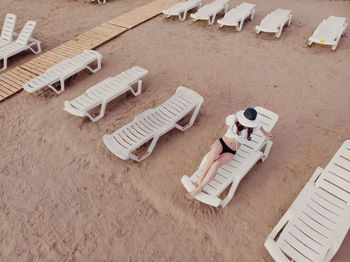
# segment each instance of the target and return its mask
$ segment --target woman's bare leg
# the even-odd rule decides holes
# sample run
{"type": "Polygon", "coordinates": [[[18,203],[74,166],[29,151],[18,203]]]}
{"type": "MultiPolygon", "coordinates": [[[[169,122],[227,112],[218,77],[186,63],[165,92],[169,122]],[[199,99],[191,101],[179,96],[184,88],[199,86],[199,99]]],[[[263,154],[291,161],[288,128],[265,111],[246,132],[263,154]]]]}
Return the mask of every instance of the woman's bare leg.
{"type": "Polygon", "coordinates": [[[217,173],[217,171],[220,167],[221,166],[229,162],[233,159],[234,155],[230,153],[224,153],[220,155],[220,157],[216,160],[215,160],[204,179],[201,182],[197,188],[188,193],[188,198],[193,199],[198,193],[202,191],[202,190],[210,181],[214,179],[217,173]]]}
{"type": "Polygon", "coordinates": [[[203,180],[209,170],[214,162],[220,155],[220,152],[221,154],[223,148],[219,140],[217,140],[212,144],[211,149],[206,160],[203,170],[198,180],[198,181],[195,182],[195,187],[199,187],[198,186],[203,180]]]}

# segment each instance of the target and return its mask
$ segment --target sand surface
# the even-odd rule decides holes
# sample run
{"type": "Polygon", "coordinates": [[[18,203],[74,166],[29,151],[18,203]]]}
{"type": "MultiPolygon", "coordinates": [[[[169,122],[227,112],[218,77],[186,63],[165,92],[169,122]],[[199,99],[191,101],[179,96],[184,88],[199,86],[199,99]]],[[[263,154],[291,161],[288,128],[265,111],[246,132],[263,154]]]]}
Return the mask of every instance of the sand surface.
{"type": "MultiPolygon", "coordinates": [[[[194,23],[189,19],[182,23],[175,19],[167,20],[159,16],[125,33],[98,49],[104,56],[103,69],[96,74],[80,73],[59,97],[50,91],[32,95],[22,92],[4,101],[0,105],[0,261],[266,261],[273,261],[263,245],[266,238],[318,166],[325,167],[343,141],[350,138],[350,40],[348,35],[342,38],[335,53],[325,46],[306,47],[306,41],[318,24],[330,15],[345,16],[350,20],[350,1],[282,0],[258,0],[256,17],[238,33],[232,28],[219,29],[204,22],[194,23]],[[185,191],[180,181],[182,176],[194,172],[213,141],[225,133],[225,116],[247,107],[258,105],[265,107],[279,114],[280,119],[274,130],[274,144],[268,159],[254,167],[241,183],[232,202],[225,209],[213,208],[185,198],[185,191]],[[206,99],[195,125],[184,133],[175,130],[161,138],[152,155],[141,163],[120,160],[105,147],[102,140],[103,135],[114,131],[148,108],[158,105],[173,94],[180,84],[199,92],[206,99]],[[139,96],[125,95],[108,105],[106,116],[96,123],[70,115],[62,110],[64,101],[75,98],[91,86],[107,77],[115,75],[134,65],[146,68],[150,73],[144,80],[143,93],[139,96]],[[254,28],[268,12],[279,7],[293,10],[293,23],[284,30],[280,41],[267,34],[255,35],[254,28]]],[[[151,1],[147,0],[109,0],[106,6],[91,4],[86,0],[71,1],[65,0],[0,0],[0,19],[4,18],[8,11],[18,15],[17,32],[27,19],[35,19],[38,23],[34,36],[42,41],[45,51],[125,12],[151,1]]],[[[348,234],[333,262],[350,262],[350,234],[348,234]]],[[[10,67],[21,64],[35,56],[29,53],[10,59],[10,67]]],[[[237,5],[240,1],[230,1],[230,7],[237,5]]]]}

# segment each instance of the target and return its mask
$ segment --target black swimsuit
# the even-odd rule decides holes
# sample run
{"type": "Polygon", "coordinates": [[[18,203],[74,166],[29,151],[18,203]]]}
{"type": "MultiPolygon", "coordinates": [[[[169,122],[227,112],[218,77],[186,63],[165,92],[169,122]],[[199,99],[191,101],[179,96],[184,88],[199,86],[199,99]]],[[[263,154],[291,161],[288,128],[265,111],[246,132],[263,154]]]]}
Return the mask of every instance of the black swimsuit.
{"type": "Polygon", "coordinates": [[[223,149],[221,153],[221,154],[224,153],[230,153],[234,155],[236,154],[236,151],[232,150],[229,146],[228,147],[222,138],[219,139],[219,140],[223,148],[223,149]]]}

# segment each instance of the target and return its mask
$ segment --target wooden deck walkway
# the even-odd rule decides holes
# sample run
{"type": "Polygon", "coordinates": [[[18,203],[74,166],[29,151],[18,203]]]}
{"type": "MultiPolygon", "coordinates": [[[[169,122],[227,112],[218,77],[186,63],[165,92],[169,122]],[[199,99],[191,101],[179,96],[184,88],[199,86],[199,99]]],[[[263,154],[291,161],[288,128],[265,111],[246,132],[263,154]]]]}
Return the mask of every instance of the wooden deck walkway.
{"type": "Polygon", "coordinates": [[[145,5],[144,5],[113,19],[94,28],[46,52],[19,66],[0,74],[0,102],[21,90],[24,83],[41,74],[54,65],[68,58],[70,58],[80,53],[86,49],[95,49],[124,32],[160,14],[163,9],[167,9],[181,0],[158,0],[145,5]]]}

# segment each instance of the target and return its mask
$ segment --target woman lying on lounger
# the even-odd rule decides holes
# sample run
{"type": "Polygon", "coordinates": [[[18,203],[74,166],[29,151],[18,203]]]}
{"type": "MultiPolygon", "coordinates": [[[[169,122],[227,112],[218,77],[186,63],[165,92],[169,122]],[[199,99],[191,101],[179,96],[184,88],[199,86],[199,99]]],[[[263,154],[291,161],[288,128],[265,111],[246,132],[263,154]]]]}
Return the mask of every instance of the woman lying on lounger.
{"type": "Polygon", "coordinates": [[[229,128],[224,136],[212,144],[211,149],[208,155],[204,168],[198,181],[194,182],[196,188],[187,194],[189,199],[193,199],[197,194],[201,192],[206,185],[215,177],[219,168],[223,165],[231,161],[239,148],[241,144],[251,140],[251,133],[261,130],[267,138],[272,138],[272,134],[266,131],[262,128],[260,123],[257,119],[257,111],[252,108],[248,108],[244,111],[240,111],[236,114],[230,115],[226,118],[226,124],[229,128]]]}

